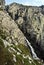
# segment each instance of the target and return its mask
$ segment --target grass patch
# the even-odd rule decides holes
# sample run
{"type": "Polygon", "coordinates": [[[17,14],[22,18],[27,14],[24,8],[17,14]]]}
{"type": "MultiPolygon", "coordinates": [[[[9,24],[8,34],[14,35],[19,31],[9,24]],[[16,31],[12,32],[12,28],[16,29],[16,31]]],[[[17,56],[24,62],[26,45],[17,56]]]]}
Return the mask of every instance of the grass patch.
{"type": "Polygon", "coordinates": [[[19,65],[24,65],[22,61],[23,59],[24,58],[20,55],[16,55],[16,60],[18,61],[14,64],[19,65]]]}
{"type": "Polygon", "coordinates": [[[18,47],[22,52],[22,53],[26,55],[30,55],[31,57],[30,52],[30,51],[28,47],[22,44],[19,44],[18,47]]]}
{"type": "Polygon", "coordinates": [[[0,29],[0,36],[2,39],[6,39],[6,35],[7,35],[5,31],[4,33],[2,29],[0,29]]]}

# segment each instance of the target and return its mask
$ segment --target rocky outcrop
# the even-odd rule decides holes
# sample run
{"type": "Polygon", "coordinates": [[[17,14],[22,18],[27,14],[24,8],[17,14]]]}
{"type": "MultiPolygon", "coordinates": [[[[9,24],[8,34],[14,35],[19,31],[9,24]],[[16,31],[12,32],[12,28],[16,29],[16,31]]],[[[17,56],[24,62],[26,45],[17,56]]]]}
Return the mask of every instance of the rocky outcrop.
{"type": "MultiPolygon", "coordinates": [[[[0,65],[35,65],[36,64],[36,65],[43,65],[44,64],[43,61],[40,60],[40,59],[35,59],[33,58],[29,47],[27,46],[27,42],[30,46],[32,48],[31,45],[28,40],[26,41],[26,38],[20,29],[18,28],[17,24],[15,22],[13,19],[12,20],[8,13],[6,11],[0,11],[0,65]]],[[[34,53],[34,52],[32,51],[34,53]]],[[[33,49],[32,49],[33,50],[33,49]]]]}
{"type": "Polygon", "coordinates": [[[9,5],[8,10],[9,15],[14,19],[18,26],[27,38],[31,43],[31,44],[34,48],[36,53],[37,53],[38,57],[42,58],[43,60],[44,58],[44,37],[43,39],[44,35],[44,30],[43,32],[44,24],[44,16],[43,11],[44,13],[44,8],[40,7],[35,7],[37,6],[33,7],[35,6],[26,6],[20,5],[16,3],[12,3],[14,4],[9,5]]]}
{"type": "Polygon", "coordinates": [[[44,16],[44,5],[43,5],[41,6],[40,6],[42,10],[41,11],[44,16]]]}
{"type": "Polygon", "coordinates": [[[5,10],[5,12],[1,11],[0,12],[0,26],[3,30],[3,31],[7,32],[7,39],[9,39],[8,36],[11,36],[12,40],[11,42],[13,42],[14,44],[15,40],[13,39],[16,39],[19,43],[24,44],[26,44],[24,35],[23,34],[20,30],[17,25],[14,21],[14,20],[11,19],[11,18],[5,10]]]}
{"type": "Polygon", "coordinates": [[[8,5],[9,6],[5,7],[6,11],[2,9],[0,9],[0,65],[44,65],[44,60],[43,62],[44,58],[44,16],[42,12],[42,7],[34,7],[28,6],[30,7],[26,6],[20,5],[16,3],[12,3],[14,4],[8,5]]]}
{"type": "Polygon", "coordinates": [[[0,10],[3,9],[4,11],[5,7],[5,0],[0,0],[0,10]]]}

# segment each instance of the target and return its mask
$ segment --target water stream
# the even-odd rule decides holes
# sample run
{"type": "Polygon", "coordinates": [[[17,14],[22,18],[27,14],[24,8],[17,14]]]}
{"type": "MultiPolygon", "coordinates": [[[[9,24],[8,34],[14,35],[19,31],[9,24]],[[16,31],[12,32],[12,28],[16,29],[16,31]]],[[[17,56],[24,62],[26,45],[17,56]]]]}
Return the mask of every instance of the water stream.
{"type": "Polygon", "coordinates": [[[39,59],[36,54],[33,47],[32,47],[30,42],[26,39],[25,39],[27,43],[27,44],[30,48],[32,53],[32,55],[35,60],[39,60],[39,59]]]}

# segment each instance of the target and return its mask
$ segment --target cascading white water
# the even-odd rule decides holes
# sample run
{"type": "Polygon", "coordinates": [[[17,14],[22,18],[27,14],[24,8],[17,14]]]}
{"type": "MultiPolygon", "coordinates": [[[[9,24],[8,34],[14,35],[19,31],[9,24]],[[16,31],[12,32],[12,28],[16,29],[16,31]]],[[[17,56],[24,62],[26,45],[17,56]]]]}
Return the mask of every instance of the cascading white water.
{"type": "Polygon", "coordinates": [[[27,44],[30,48],[34,59],[39,60],[39,59],[34,51],[33,47],[32,47],[30,42],[26,39],[25,39],[27,43],[27,44]]]}

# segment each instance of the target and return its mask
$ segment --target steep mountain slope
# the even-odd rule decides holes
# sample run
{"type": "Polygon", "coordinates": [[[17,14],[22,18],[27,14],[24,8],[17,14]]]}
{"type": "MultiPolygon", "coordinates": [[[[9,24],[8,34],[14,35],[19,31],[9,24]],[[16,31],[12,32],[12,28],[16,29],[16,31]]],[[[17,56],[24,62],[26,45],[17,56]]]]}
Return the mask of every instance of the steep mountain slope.
{"type": "Polygon", "coordinates": [[[44,7],[43,6],[39,7],[35,6],[36,7],[32,6],[26,6],[20,5],[16,3],[12,3],[12,4],[8,6],[7,10],[9,14],[12,18],[13,19],[14,19],[18,26],[27,38],[31,43],[31,44],[35,50],[35,52],[38,54],[36,55],[42,59],[44,59],[44,16],[43,11],[44,13],[44,7]]]}
{"type": "Polygon", "coordinates": [[[32,58],[34,57],[32,57],[30,49],[27,47],[27,43],[25,39],[25,37],[18,27],[14,20],[11,19],[11,18],[6,11],[0,10],[0,65],[43,65],[43,63],[40,59],[36,60],[32,58]]]}

